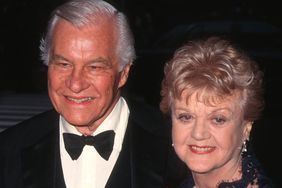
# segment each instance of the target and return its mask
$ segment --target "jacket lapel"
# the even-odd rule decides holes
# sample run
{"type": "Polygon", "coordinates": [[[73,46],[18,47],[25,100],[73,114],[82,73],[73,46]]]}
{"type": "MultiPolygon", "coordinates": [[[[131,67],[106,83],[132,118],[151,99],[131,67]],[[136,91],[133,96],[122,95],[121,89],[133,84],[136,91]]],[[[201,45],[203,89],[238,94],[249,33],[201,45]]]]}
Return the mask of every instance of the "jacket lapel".
{"type": "Polygon", "coordinates": [[[54,121],[41,122],[41,128],[45,131],[39,132],[35,142],[31,145],[23,150],[21,155],[23,174],[23,181],[24,187],[33,188],[65,188],[64,180],[62,170],[60,157],[59,144],[59,133],[58,118],[49,117],[52,119],[54,119],[54,121]],[[48,124],[49,128],[48,126],[44,124],[48,124]]]}
{"type": "Polygon", "coordinates": [[[135,113],[131,113],[129,120],[127,129],[123,144],[122,150],[117,161],[113,170],[107,183],[106,188],[115,188],[119,187],[126,188],[157,188],[161,187],[164,183],[165,161],[164,153],[166,153],[167,148],[164,148],[164,143],[158,139],[155,139],[155,135],[148,132],[140,126],[141,122],[136,120],[133,115],[135,113]]]}
{"type": "Polygon", "coordinates": [[[120,153],[116,163],[105,187],[108,188],[114,188],[118,187],[129,188],[133,188],[132,181],[132,171],[133,166],[132,162],[131,143],[132,138],[131,133],[131,123],[129,123],[126,132],[123,143],[122,149],[120,153]]]}
{"type": "Polygon", "coordinates": [[[54,157],[54,146],[55,144],[52,135],[47,135],[41,142],[36,144],[31,147],[24,150],[22,154],[22,161],[23,177],[24,187],[36,187],[49,188],[54,187],[54,178],[52,175],[54,171],[54,167],[55,161],[53,155],[54,157]]]}

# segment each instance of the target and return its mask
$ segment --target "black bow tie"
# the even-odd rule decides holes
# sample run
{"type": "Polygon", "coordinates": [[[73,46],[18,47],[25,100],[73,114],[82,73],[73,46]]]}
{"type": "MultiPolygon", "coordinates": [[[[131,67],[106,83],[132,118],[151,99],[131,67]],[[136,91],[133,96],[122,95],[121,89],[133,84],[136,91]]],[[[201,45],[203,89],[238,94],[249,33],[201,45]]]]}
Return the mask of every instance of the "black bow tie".
{"type": "Polygon", "coordinates": [[[71,156],[72,160],[74,160],[78,159],[78,158],[82,152],[84,146],[86,145],[90,145],[94,146],[97,151],[100,155],[102,157],[106,160],[108,160],[112,151],[113,147],[115,133],[112,129],[107,131],[103,132],[95,136],[81,136],[69,133],[63,133],[63,136],[66,150],[69,154],[71,156]]]}

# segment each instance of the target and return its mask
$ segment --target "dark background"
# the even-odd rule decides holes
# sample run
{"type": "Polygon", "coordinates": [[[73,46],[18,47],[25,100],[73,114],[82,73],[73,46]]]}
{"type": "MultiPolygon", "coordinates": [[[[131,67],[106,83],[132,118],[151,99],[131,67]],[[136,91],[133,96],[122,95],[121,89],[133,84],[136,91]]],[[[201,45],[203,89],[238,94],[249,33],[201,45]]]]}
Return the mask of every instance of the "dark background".
{"type": "MultiPolygon", "coordinates": [[[[237,20],[257,20],[271,23],[272,24],[281,27],[281,14],[280,7],[276,0],[271,0],[259,2],[254,0],[250,1],[240,0],[210,1],[196,0],[198,1],[180,0],[175,0],[171,1],[165,0],[114,0],[115,4],[127,14],[135,35],[136,43],[137,53],[141,59],[142,50],[147,48],[164,33],[176,25],[184,23],[186,24],[203,20],[220,20],[224,19],[237,20]]],[[[46,90],[44,68],[39,60],[39,42],[44,33],[48,18],[51,11],[56,6],[65,0],[1,0],[0,5],[0,59],[1,63],[0,76],[0,91],[8,90],[21,92],[42,91],[46,90]]]]}
{"type": "MultiPolygon", "coordinates": [[[[156,46],[157,42],[170,30],[178,25],[185,24],[187,25],[204,21],[245,21],[250,22],[254,21],[266,23],[281,29],[282,25],[282,15],[278,1],[274,0],[263,1],[249,0],[227,0],[223,1],[183,0],[117,0],[113,2],[127,14],[136,39],[137,60],[132,68],[129,81],[126,89],[129,93],[143,97],[145,101],[157,107],[160,98],[159,93],[163,64],[171,57],[173,52],[177,45],[167,50],[160,49],[164,46],[156,46]]],[[[41,38],[44,34],[51,10],[58,5],[65,1],[63,0],[1,0],[0,5],[0,97],[14,94],[29,93],[46,93],[46,68],[39,59],[39,43],[41,38]]],[[[253,136],[253,146],[268,175],[274,180],[278,187],[282,187],[280,178],[281,160],[281,134],[280,107],[282,103],[281,98],[282,94],[281,90],[282,82],[282,78],[280,78],[282,63],[282,51],[281,35],[268,35],[266,39],[259,36],[249,43],[256,45],[265,45],[267,48],[267,52],[273,52],[272,47],[275,47],[275,56],[267,57],[263,53],[253,56],[259,63],[266,74],[266,109],[261,120],[254,125],[253,136]]],[[[247,42],[239,37],[238,43],[247,42]]]]}

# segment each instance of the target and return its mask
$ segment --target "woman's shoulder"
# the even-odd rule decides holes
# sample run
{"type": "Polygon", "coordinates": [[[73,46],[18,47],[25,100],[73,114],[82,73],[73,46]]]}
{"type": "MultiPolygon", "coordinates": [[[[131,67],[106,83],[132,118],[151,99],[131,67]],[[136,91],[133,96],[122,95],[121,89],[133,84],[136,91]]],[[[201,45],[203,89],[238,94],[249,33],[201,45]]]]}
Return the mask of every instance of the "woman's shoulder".
{"type": "Polygon", "coordinates": [[[273,188],[275,187],[272,181],[265,173],[262,166],[254,155],[253,153],[252,155],[248,155],[243,158],[243,164],[244,172],[243,172],[248,179],[249,183],[256,185],[261,188],[273,188]]]}
{"type": "Polygon", "coordinates": [[[220,183],[218,187],[221,188],[231,187],[242,188],[250,187],[267,188],[275,188],[275,187],[272,181],[269,177],[267,177],[262,167],[256,157],[252,154],[253,155],[249,154],[245,156],[244,156],[242,160],[242,177],[240,180],[232,182],[224,182],[220,183]]]}
{"type": "MultiPolygon", "coordinates": [[[[239,188],[276,188],[272,181],[265,173],[262,167],[257,159],[254,155],[249,154],[245,156],[244,156],[242,160],[242,178],[239,180],[231,182],[226,182],[224,181],[218,184],[218,188],[226,188],[230,187],[239,188]]],[[[183,181],[179,188],[193,188],[194,184],[193,178],[190,176],[183,181]]]]}

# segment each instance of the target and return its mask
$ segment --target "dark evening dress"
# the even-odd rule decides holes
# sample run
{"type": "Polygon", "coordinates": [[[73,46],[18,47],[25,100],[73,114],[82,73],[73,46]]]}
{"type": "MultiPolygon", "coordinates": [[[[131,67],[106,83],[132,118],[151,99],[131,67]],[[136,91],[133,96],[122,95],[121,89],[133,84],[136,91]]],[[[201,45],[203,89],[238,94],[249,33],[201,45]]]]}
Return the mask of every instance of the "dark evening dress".
{"type": "MultiPolygon", "coordinates": [[[[227,182],[223,181],[219,183],[217,187],[220,188],[247,188],[249,184],[250,185],[255,185],[260,188],[275,188],[275,186],[270,179],[266,176],[257,160],[254,156],[255,155],[248,154],[242,158],[242,178],[233,182],[227,182]]],[[[192,176],[190,176],[181,184],[180,188],[193,188],[194,186],[194,182],[192,176]]]]}

